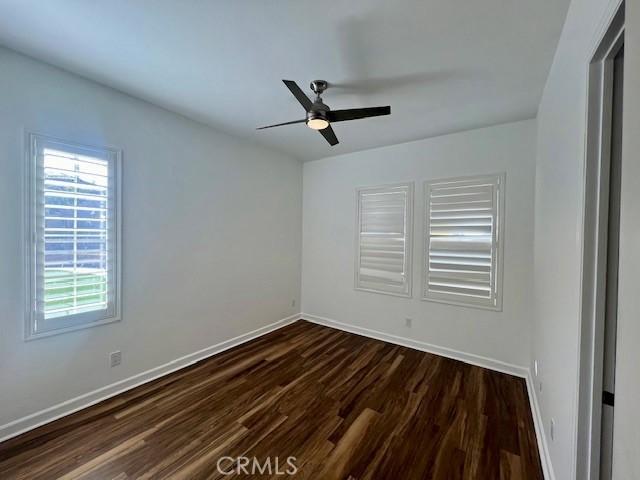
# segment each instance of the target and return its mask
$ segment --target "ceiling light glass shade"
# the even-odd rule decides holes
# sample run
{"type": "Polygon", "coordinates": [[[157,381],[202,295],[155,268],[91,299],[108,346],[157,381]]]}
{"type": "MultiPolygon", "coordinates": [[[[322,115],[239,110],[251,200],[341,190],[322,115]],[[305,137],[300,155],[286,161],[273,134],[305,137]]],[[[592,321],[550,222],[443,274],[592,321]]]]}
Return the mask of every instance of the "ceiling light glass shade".
{"type": "Polygon", "coordinates": [[[329,122],[326,120],[322,118],[312,118],[314,119],[309,119],[307,122],[307,126],[312,129],[317,130],[321,130],[326,128],[329,126],[329,122]]]}

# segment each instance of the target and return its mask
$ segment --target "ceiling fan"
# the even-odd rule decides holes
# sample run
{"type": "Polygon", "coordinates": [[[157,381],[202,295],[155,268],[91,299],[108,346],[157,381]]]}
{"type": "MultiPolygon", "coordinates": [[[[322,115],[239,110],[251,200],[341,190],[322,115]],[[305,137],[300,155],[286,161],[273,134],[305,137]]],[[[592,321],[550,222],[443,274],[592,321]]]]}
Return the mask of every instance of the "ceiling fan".
{"type": "Polygon", "coordinates": [[[333,146],[339,143],[330,123],[353,120],[390,114],[390,106],[363,108],[340,110],[331,110],[322,100],[321,95],[329,86],[328,82],[321,80],[315,80],[311,82],[310,87],[312,91],[317,95],[313,103],[302,90],[294,81],[288,80],[283,80],[284,83],[306,111],[306,118],[288,122],[257,128],[258,130],[299,123],[305,123],[309,128],[319,131],[331,146],[333,146]]]}

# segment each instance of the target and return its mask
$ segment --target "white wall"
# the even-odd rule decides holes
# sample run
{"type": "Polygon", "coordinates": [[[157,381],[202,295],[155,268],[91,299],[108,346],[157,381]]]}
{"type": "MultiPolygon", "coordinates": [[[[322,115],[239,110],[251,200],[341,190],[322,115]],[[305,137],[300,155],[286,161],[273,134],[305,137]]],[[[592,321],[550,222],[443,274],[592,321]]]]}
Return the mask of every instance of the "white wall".
{"type": "MultiPolygon", "coordinates": [[[[576,428],[580,325],[580,301],[583,224],[587,74],[588,65],[599,37],[604,31],[604,21],[617,2],[608,0],[573,0],[539,108],[537,149],[535,205],[535,288],[532,361],[538,359],[540,375],[536,382],[536,394],[540,405],[555,476],[559,479],[576,478],[576,428]],[[554,417],[556,424],[554,441],[550,437],[550,422],[554,417]],[[538,391],[542,382],[542,392],[538,391]]],[[[621,475],[619,479],[636,478],[621,475]]],[[[633,57],[632,48],[626,56],[633,57]]]]}
{"type": "Polygon", "coordinates": [[[302,167],[298,160],[245,144],[204,126],[141,101],[1,48],[0,53],[0,252],[0,425],[66,400],[294,314],[299,308],[290,306],[293,299],[299,301],[302,167]],[[23,340],[22,179],[24,128],[87,144],[114,146],[123,149],[123,322],[27,342],[23,340]],[[110,369],[108,352],[122,350],[123,365],[110,369]]]}
{"type": "Polygon", "coordinates": [[[304,164],[303,251],[302,309],[304,313],[323,317],[521,366],[529,365],[529,331],[532,283],[535,121],[525,121],[328,158],[304,164]],[[500,172],[506,172],[506,224],[504,287],[504,310],[498,312],[420,301],[423,217],[423,180],[500,172]],[[414,211],[413,274],[413,298],[408,299],[354,290],[355,206],[355,188],[407,181],[416,181],[416,194],[414,211]],[[405,317],[413,318],[413,328],[405,328],[405,317]]]}

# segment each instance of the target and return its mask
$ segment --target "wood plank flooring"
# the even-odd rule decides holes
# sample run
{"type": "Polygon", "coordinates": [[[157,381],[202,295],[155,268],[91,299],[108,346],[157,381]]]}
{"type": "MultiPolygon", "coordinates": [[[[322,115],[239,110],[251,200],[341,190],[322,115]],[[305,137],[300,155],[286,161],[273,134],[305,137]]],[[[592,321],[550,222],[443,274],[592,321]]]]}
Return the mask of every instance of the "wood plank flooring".
{"type": "Polygon", "coordinates": [[[300,321],[282,329],[0,444],[0,479],[207,479],[230,478],[359,479],[433,479],[442,480],[465,479],[499,480],[543,478],[524,380],[422,352],[300,321]],[[280,474],[292,470],[286,458],[295,456],[295,476],[280,474]],[[245,460],[229,460],[247,456],[251,463],[242,470],[245,460]],[[235,471],[235,475],[225,475],[216,468],[219,461],[223,472],[235,471]],[[263,470],[252,469],[253,458],[263,470]],[[275,456],[280,462],[276,473],[275,456]]]}

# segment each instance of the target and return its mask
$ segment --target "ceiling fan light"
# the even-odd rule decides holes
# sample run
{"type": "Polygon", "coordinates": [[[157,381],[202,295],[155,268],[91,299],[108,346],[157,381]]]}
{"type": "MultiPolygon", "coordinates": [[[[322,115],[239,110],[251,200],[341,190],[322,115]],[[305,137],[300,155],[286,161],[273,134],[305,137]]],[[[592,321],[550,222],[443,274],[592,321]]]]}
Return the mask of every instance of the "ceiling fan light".
{"type": "Polygon", "coordinates": [[[322,130],[328,127],[329,123],[326,119],[318,117],[316,118],[310,118],[307,122],[307,126],[312,129],[317,130],[322,130]]]}

